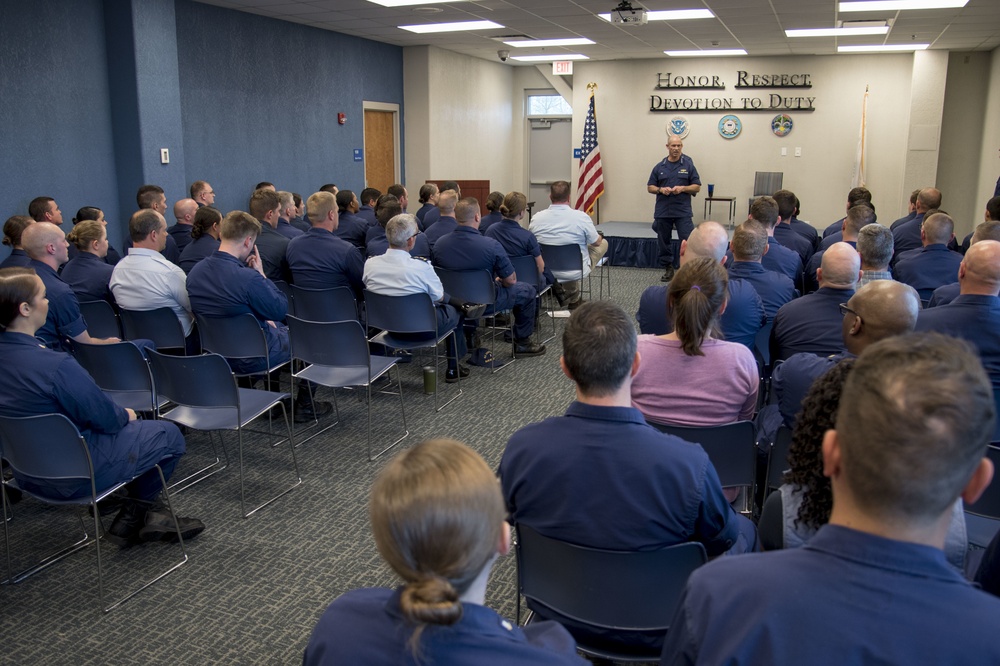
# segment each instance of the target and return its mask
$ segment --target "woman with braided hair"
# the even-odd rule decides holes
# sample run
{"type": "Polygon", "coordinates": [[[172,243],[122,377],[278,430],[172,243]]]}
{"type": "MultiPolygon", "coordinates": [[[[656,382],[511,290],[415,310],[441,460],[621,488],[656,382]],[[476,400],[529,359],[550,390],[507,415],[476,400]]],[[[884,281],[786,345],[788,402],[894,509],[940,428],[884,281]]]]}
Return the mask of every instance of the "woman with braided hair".
{"type": "Polygon", "coordinates": [[[371,491],[370,512],[373,533],[379,553],[404,582],[397,590],[374,588],[354,590],[342,595],[326,610],[314,630],[304,655],[304,666],[343,664],[389,665],[404,664],[474,664],[486,666],[505,664],[587,664],[575,654],[575,644],[567,631],[554,622],[541,622],[519,628],[484,606],[487,578],[495,558],[510,551],[510,526],[505,522],[506,511],[496,476],[477,453],[455,440],[439,439],[424,442],[394,458],[379,475],[371,491]]]}

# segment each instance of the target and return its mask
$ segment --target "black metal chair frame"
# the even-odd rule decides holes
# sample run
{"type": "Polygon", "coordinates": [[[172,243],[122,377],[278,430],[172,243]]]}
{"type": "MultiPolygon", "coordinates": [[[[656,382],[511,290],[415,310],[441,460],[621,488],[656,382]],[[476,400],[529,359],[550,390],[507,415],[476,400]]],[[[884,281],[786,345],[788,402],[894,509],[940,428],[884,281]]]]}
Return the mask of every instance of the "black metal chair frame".
{"type": "MultiPolygon", "coordinates": [[[[555,245],[540,244],[541,253],[547,268],[552,271],[572,271],[579,272],[581,276],[580,283],[581,299],[584,293],[592,299],[592,280],[594,271],[599,267],[601,271],[599,278],[599,298],[603,299],[603,286],[606,267],[605,257],[595,266],[591,266],[590,272],[585,276],[588,280],[588,284],[585,290],[583,282],[585,268],[583,254],[578,244],[555,245]]],[[[610,273],[607,274],[609,298],[611,297],[610,273]]]]}
{"type": "MultiPolygon", "coordinates": [[[[98,490],[88,445],[76,426],[63,414],[46,414],[25,417],[0,417],[0,456],[6,459],[16,473],[42,480],[89,480],[90,494],[79,498],[69,499],[54,497],[20,487],[13,481],[4,482],[45,503],[56,505],[89,506],[94,523],[94,536],[88,535],[81,513],[80,520],[84,527],[83,538],[55,553],[46,557],[34,566],[17,574],[13,572],[8,520],[3,521],[8,575],[6,583],[15,584],[80,550],[92,544],[97,544],[96,550],[99,598],[103,612],[109,612],[178,568],[188,560],[181,530],[174,515],[174,526],[183,558],[158,575],[109,605],[105,605],[105,595],[100,540],[104,532],[97,503],[114,493],[133,479],[123,481],[98,490]]],[[[169,511],[171,506],[166,481],[159,465],[155,465],[163,488],[163,500],[169,511]]],[[[6,517],[8,501],[6,491],[0,492],[6,517]]]]}
{"type": "Polygon", "coordinates": [[[182,355],[186,350],[185,335],[177,316],[172,309],[165,307],[152,310],[142,311],[120,309],[121,322],[125,338],[129,340],[144,339],[152,340],[157,350],[178,350],[182,355]]]}
{"type": "MultiPolygon", "coordinates": [[[[537,286],[542,283],[542,278],[538,271],[535,257],[528,255],[509,257],[520,282],[521,280],[537,286]]],[[[551,322],[552,334],[541,340],[539,344],[546,344],[556,337],[554,309],[551,304],[553,297],[551,293],[552,285],[549,285],[537,291],[538,312],[542,311],[543,303],[548,303],[548,316],[551,322]],[[548,299],[543,298],[546,294],[550,295],[548,299]]],[[[541,338],[541,328],[536,319],[536,332],[541,338]]]]}
{"type": "MultiPolygon", "coordinates": [[[[445,293],[466,302],[484,304],[495,308],[496,298],[496,284],[491,274],[485,270],[466,270],[456,271],[435,267],[435,271],[441,280],[445,293]]],[[[516,359],[512,356],[508,362],[498,367],[495,362],[496,357],[496,333],[498,329],[509,331],[512,341],[514,340],[514,326],[513,315],[510,310],[498,311],[494,310],[488,314],[482,316],[483,325],[490,330],[491,338],[491,352],[495,361],[490,374],[495,373],[513,363],[516,359]],[[510,313],[510,324],[505,327],[498,327],[494,321],[497,314],[510,313]]]]}
{"type": "Polygon", "coordinates": [[[80,310],[87,325],[87,330],[90,335],[97,338],[107,338],[112,337],[123,338],[121,323],[119,317],[114,308],[108,301],[100,300],[79,302],[80,310]]]}
{"type": "Polygon", "coordinates": [[[73,343],[73,354],[82,367],[86,370],[105,394],[121,407],[132,409],[137,412],[150,413],[155,419],[166,402],[156,400],[153,378],[147,361],[135,344],[127,342],[105,344],[73,343]]]}
{"type": "MultiPolygon", "coordinates": [[[[708,560],[702,543],[687,542],[652,551],[616,551],[580,546],[549,538],[524,525],[517,525],[517,592],[535,605],[553,610],[557,614],[583,624],[611,631],[667,632],[677,604],[691,572],[708,560]]],[[[626,645],[620,652],[584,645],[578,640],[578,649],[585,654],[616,661],[642,662],[659,660],[660,654],[629,651],[626,645]]],[[[517,599],[517,621],[520,625],[520,599],[517,599]]],[[[533,615],[530,611],[525,623],[530,623],[533,615]]]]}
{"type": "Polygon", "coordinates": [[[787,460],[792,438],[792,431],[783,423],[778,429],[769,451],[766,476],[765,499],[772,492],[778,489],[782,484],[782,478],[788,467],[787,460]]]}

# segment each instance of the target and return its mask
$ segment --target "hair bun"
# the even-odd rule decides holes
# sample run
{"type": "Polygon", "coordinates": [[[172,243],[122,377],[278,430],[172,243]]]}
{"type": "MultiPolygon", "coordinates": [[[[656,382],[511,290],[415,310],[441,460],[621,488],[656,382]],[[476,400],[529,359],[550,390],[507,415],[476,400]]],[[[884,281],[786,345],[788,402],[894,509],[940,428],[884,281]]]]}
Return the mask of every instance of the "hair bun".
{"type": "Polygon", "coordinates": [[[462,607],[457,591],[449,581],[437,575],[429,575],[425,577],[407,584],[403,589],[400,599],[401,609],[407,618],[414,622],[443,625],[452,625],[462,617],[462,607]]]}

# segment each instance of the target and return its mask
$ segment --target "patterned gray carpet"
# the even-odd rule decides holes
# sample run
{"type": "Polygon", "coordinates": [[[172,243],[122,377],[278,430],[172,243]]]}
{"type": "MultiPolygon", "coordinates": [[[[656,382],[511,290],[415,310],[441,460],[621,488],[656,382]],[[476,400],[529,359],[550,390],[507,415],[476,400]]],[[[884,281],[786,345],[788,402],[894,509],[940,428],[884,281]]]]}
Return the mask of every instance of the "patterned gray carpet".
{"type": "MultiPolygon", "coordinates": [[[[367,461],[365,404],[348,391],[337,391],[342,423],[296,450],[304,484],[244,521],[240,516],[235,433],[225,436],[232,463],[226,470],[174,496],[178,514],[200,517],[209,527],[188,545],[190,561],[110,614],[101,614],[97,597],[95,553],[93,545],[19,584],[0,586],[0,664],[297,664],[316,620],[331,600],[350,588],[395,585],[393,574],[380,560],[370,534],[367,517],[368,488],[385,460],[367,461]]],[[[409,446],[427,438],[445,436],[467,442],[495,468],[510,434],[525,424],[562,412],[574,396],[573,387],[558,369],[561,344],[557,336],[543,357],[522,359],[495,375],[475,367],[461,397],[438,414],[434,412],[432,398],[423,394],[419,362],[400,366],[410,436],[399,446],[409,446]]],[[[18,571],[79,533],[79,521],[72,511],[52,509],[27,499],[14,507],[15,517],[10,523],[14,566],[18,571]]],[[[107,593],[115,595],[180,556],[177,545],[148,544],[124,550],[102,545],[107,593]]],[[[244,444],[249,502],[279,490],[293,479],[287,447],[270,448],[260,437],[250,436],[244,444]]],[[[614,300],[633,315],[642,289],[658,281],[660,271],[617,267],[611,269],[614,300]]],[[[513,553],[496,563],[486,603],[511,619],[515,610],[515,565],[513,553]]],[[[400,427],[398,399],[380,395],[373,400],[375,445],[389,443],[400,427]]],[[[188,453],[175,473],[176,479],[207,463],[212,448],[205,434],[188,435],[188,453]]],[[[566,320],[556,320],[557,333],[566,320]]],[[[325,388],[319,398],[330,399],[325,388]]]]}

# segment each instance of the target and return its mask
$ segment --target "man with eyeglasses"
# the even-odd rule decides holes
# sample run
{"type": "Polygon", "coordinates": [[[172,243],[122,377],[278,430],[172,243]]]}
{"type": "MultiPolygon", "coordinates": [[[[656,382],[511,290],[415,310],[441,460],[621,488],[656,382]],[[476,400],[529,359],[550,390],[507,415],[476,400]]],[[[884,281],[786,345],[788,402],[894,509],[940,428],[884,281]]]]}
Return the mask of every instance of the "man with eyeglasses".
{"type": "Polygon", "coordinates": [[[870,345],[885,338],[913,331],[921,306],[917,292],[908,285],[890,280],[878,280],[865,285],[838,307],[842,317],[841,333],[845,352],[822,357],[811,353],[798,353],[775,367],[772,378],[772,389],[777,397],[778,410],[786,427],[793,428],[803,400],[813,382],[844,358],[855,357],[870,345]]]}
{"type": "Polygon", "coordinates": [[[209,206],[213,206],[215,201],[215,193],[211,186],[207,181],[199,180],[192,183],[190,187],[190,192],[191,198],[196,202],[198,207],[209,206]]]}

